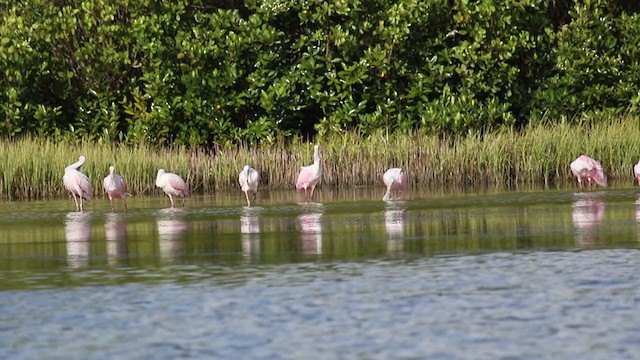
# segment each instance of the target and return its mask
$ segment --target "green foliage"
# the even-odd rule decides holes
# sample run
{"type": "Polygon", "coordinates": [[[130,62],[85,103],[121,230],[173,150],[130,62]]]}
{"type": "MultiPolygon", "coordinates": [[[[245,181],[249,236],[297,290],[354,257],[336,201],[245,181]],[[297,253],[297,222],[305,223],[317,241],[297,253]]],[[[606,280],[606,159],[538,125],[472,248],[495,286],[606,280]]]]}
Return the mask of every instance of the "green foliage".
{"type": "Polygon", "coordinates": [[[561,1],[525,0],[521,1],[363,0],[325,2],[314,0],[249,0],[242,2],[91,0],[41,0],[1,1],[0,8],[0,135],[10,138],[32,133],[58,140],[93,139],[138,144],[204,146],[259,142],[274,143],[283,137],[318,135],[324,137],[354,131],[367,136],[380,130],[406,132],[419,128],[435,134],[459,134],[520,126],[551,119],[575,119],[603,111],[617,113],[638,111],[640,103],[640,6],[620,0],[561,1]]]}

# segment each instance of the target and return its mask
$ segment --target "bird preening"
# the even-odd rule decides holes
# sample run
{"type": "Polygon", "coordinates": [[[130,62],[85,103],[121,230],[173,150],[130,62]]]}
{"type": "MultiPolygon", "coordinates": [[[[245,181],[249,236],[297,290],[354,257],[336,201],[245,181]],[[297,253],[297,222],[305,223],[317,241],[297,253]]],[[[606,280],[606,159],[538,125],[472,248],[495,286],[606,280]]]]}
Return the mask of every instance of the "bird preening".
{"type": "Polygon", "coordinates": [[[78,161],[66,167],[64,171],[63,180],[64,186],[72,194],[76,207],[76,211],[83,211],[83,199],[91,203],[93,199],[93,189],[90,180],[85,174],[80,171],[80,169],[86,160],[85,156],[80,156],[78,161]]]}
{"type": "Polygon", "coordinates": [[[398,198],[406,191],[407,187],[407,178],[405,173],[399,168],[389,168],[383,175],[383,181],[386,187],[386,192],[383,197],[383,201],[388,201],[392,199],[392,193],[395,192],[398,198]]]}
{"type": "Polygon", "coordinates": [[[571,173],[576,177],[581,191],[585,185],[582,183],[586,182],[589,190],[592,190],[592,184],[594,183],[600,186],[607,187],[607,179],[600,163],[591,157],[585,155],[581,155],[570,164],[571,173]]]}

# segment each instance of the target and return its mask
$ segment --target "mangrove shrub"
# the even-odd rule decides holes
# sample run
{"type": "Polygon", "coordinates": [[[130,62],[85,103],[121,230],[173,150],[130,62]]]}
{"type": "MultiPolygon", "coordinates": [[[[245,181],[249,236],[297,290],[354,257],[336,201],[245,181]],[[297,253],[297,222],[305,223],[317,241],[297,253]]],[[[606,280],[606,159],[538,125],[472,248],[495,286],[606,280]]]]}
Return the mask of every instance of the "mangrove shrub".
{"type": "Polygon", "coordinates": [[[451,1],[447,0],[339,0],[328,2],[316,0],[231,0],[216,2],[176,0],[1,0],[0,9],[0,135],[13,138],[28,134],[55,139],[98,139],[136,144],[170,144],[196,146],[240,142],[273,142],[282,137],[339,134],[349,130],[369,134],[382,129],[402,132],[419,128],[431,133],[463,134],[471,131],[523,126],[529,123],[562,119],[568,121],[588,113],[635,111],[640,103],[640,16],[635,2],[594,0],[451,1]]]}

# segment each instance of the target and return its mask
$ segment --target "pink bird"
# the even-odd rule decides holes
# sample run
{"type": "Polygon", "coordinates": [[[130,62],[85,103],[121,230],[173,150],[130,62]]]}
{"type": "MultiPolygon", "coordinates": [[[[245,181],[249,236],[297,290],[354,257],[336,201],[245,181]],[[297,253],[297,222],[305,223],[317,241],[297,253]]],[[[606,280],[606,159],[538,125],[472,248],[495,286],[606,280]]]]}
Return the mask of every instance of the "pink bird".
{"type": "Polygon", "coordinates": [[[594,182],[599,185],[605,187],[607,186],[607,180],[600,163],[589,156],[582,155],[570,164],[570,168],[574,176],[576,176],[581,192],[583,189],[583,181],[586,181],[590,190],[594,182]]]}
{"type": "Polygon", "coordinates": [[[114,208],[113,198],[119,198],[123,200],[125,212],[127,212],[126,195],[127,197],[126,188],[126,184],[124,178],[120,175],[115,172],[115,167],[110,165],[109,171],[109,175],[104,178],[103,182],[103,186],[104,192],[106,192],[110,201],[112,211],[115,212],[115,206],[114,208]]]}
{"type": "Polygon", "coordinates": [[[304,190],[305,195],[305,199],[311,199],[313,196],[314,190],[316,186],[320,181],[322,177],[322,170],[320,162],[321,158],[319,152],[319,146],[314,144],[314,160],[313,164],[306,166],[302,166],[296,182],[296,191],[300,192],[304,190]],[[307,190],[310,189],[310,194],[307,198],[307,190]]]}
{"type": "Polygon", "coordinates": [[[76,211],[83,211],[83,199],[84,199],[90,202],[93,200],[93,189],[89,178],[79,170],[86,160],[85,156],[80,156],[78,161],[66,167],[63,178],[63,182],[66,189],[72,193],[76,207],[76,211]]]}
{"type": "Polygon", "coordinates": [[[187,185],[183,179],[179,175],[172,173],[168,173],[163,169],[159,169],[157,175],[156,182],[156,186],[161,188],[169,197],[171,202],[171,207],[174,208],[174,203],[172,195],[184,197],[182,203],[184,206],[184,198],[189,196],[189,190],[187,185]]]}
{"type": "Polygon", "coordinates": [[[634,167],[634,176],[636,179],[639,185],[640,185],[640,160],[634,167]]]}
{"type": "Polygon", "coordinates": [[[387,201],[391,199],[391,193],[396,190],[398,197],[406,190],[407,186],[407,179],[405,173],[399,168],[390,168],[384,173],[383,177],[383,181],[387,188],[386,192],[383,198],[383,201],[387,201]]]}
{"type": "Polygon", "coordinates": [[[254,169],[248,165],[245,165],[242,171],[240,172],[238,180],[242,190],[245,194],[248,206],[251,206],[248,193],[252,192],[253,195],[252,198],[255,203],[259,181],[259,173],[254,169]]]}

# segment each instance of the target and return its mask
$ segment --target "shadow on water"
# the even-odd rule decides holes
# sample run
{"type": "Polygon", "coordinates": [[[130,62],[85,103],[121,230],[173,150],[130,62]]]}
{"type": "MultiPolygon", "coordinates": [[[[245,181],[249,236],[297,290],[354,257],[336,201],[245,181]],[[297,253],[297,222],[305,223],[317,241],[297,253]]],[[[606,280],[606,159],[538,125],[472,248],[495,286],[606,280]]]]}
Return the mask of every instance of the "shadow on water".
{"type": "Polygon", "coordinates": [[[385,204],[384,220],[385,228],[387,235],[387,250],[390,254],[397,253],[401,253],[403,250],[404,234],[404,226],[406,214],[406,201],[387,201],[385,204]]]}
{"type": "MultiPolygon", "coordinates": [[[[627,247],[637,247],[640,234],[640,196],[637,189],[622,188],[578,193],[575,189],[510,191],[495,189],[481,192],[413,191],[401,200],[382,202],[383,187],[319,190],[317,202],[304,202],[300,195],[292,191],[261,191],[256,206],[245,207],[241,191],[189,198],[185,207],[167,208],[165,197],[131,198],[129,213],[111,213],[107,201],[97,200],[89,211],[82,213],[71,211],[69,201],[18,203],[0,210],[0,259],[0,271],[29,271],[33,269],[52,271],[83,269],[137,269],[143,272],[165,266],[223,264],[234,266],[307,262],[344,262],[393,257],[411,258],[440,255],[543,250],[570,250],[627,247]]],[[[130,272],[122,281],[133,281],[130,272]]]]}
{"type": "Polygon", "coordinates": [[[301,204],[301,213],[297,218],[299,222],[300,236],[302,250],[302,254],[307,255],[318,255],[322,254],[322,219],[324,208],[324,206],[320,203],[301,204]]]}
{"type": "Polygon", "coordinates": [[[108,213],[105,217],[105,223],[104,227],[105,235],[107,257],[109,265],[127,265],[129,251],[127,237],[128,234],[125,214],[117,213],[108,213]]]}
{"type": "Polygon", "coordinates": [[[599,226],[603,219],[605,210],[605,204],[603,200],[604,193],[600,192],[594,193],[577,193],[575,196],[575,201],[572,206],[572,220],[575,228],[576,240],[576,246],[588,248],[601,244],[599,226]]]}
{"type": "Polygon", "coordinates": [[[174,260],[181,257],[185,251],[185,235],[188,229],[188,223],[185,219],[188,210],[181,208],[170,208],[158,210],[157,223],[157,228],[159,248],[159,252],[162,259],[169,260],[174,260]]]}
{"type": "Polygon", "coordinates": [[[248,259],[259,257],[260,251],[260,238],[261,228],[259,219],[261,208],[257,207],[244,207],[240,216],[240,230],[242,246],[242,256],[248,259]]]}
{"type": "Polygon", "coordinates": [[[13,203],[0,208],[0,295],[3,313],[0,323],[0,338],[6,358],[132,358],[299,358],[312,359],[354,357],[378,359],[397,358],[496,359],[500,358],[601,359],[638,357],[637,308],[640,278],[636,269],[640,252],[640,189],[616,188],[581,193],[571,189],[498,189],[472,192],[416,191],[397,201],[381,201],[383,188],[319,190],[316,202],[305,203],[294,191],[262,191],[255,207],[247,207],[241,191],[191,197],[183,208],[168,209],[166,197],[131,198],[128,213],[111,213],[106,199],[98,199],[86,213],[73,212],[68,201],[13,203]]]}
{"type": "Polygon", "coordinates": [[[91,237],[92,229],[90,222],[89,223],[91,214],[87,212],[83,213],[73,212],[66,215],[65,229],[67,262],[70,267],[81,267],[89,265],[91,237]]]}

